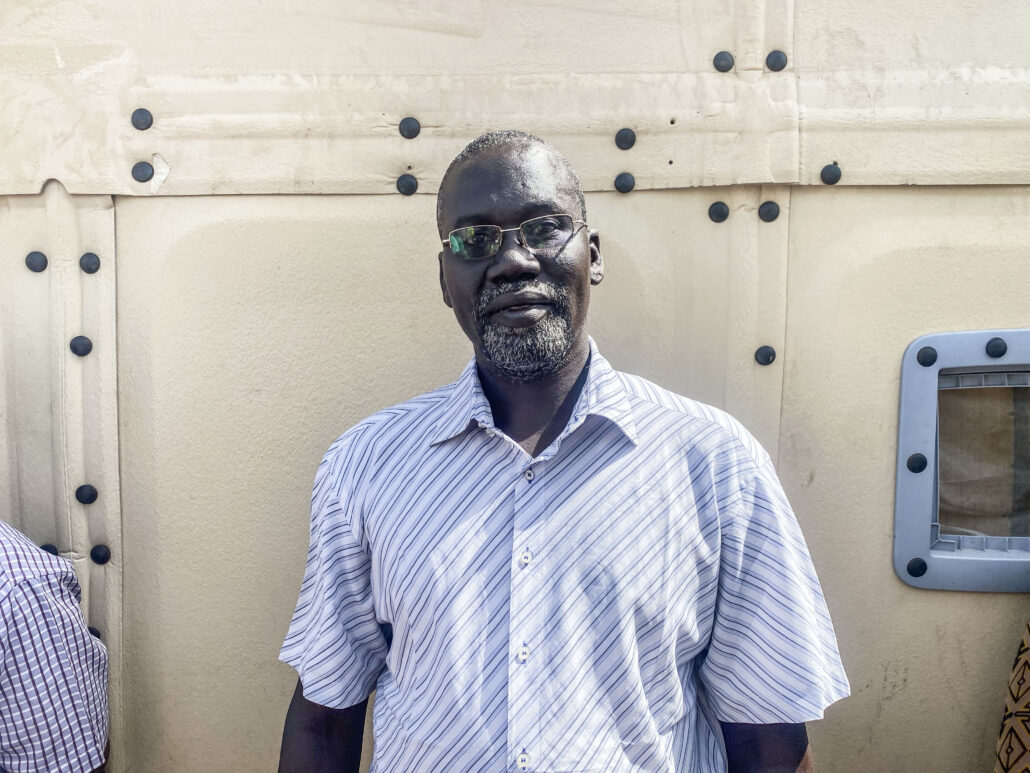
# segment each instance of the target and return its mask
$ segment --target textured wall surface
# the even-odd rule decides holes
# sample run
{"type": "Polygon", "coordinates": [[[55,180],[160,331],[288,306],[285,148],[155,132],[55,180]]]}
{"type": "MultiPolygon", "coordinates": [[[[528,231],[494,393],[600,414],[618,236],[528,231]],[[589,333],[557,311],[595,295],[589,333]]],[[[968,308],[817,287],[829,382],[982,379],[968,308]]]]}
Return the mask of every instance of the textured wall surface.
{"type": "Polygon", "coordinates": [[[607,278],[594,294],[591,330],[614,365],[733,412],[751,428],[775,458],[821,575],[854,693],[810,729],[821,773],[966,773],[989,768],[1013,651],[1027,614],[1024,596],[917,591],[895,577],[891,563],[899,369],[903,348],[917,335],[943,330],[1026,327],[1030,218],[1030,5],[1012,0],[986,5],[948,0],[873,0],[851,10],[829,0],[650,2],[439,0],[181,3],[26,0],[0,10],[0,421],[0,516],[72,560],[83,582],[85,611],[112,651],[113,773],[248,773],[273,769],[295,673],[275,661],[304,569],[309,487],[322,452],[341,431],[373,411],[455,378],[471,350],[438,296],[433,194],[450,157],[482,130],[515,126],[537,132],[564,149],[581,174],[607,263],[607,278]],[[404,116],[419,118],[422,133],[407,140],[396,129],[404,116]],[[133,129],[129,115],[142,106],[153,114],[150,129],[133,129]],[[94,349],[83,358],[68,350],[75,335],[88,335],[94,349]],[[637,187],[627,195],[612,189],[618,173],[632,172],[637,187]],[[85,482],[99,489],[97,502],[84,506],[73,494],[85,482]],[[613,137],[623,127],[636,130],[636,145],[620,151],[613,137]],[[111,547],[112,561],[100,566],[88,558],[97,543],[111,547]],[[402,173],[418,178],[416,196],[397,193],[402,173]],[[730,216],[717,224],[707,214],[712,203],[725,202],[730,216]],[[25,267],[34,249],[49,258],[42,273],[25,267]],[[783,70],[770,70],[765,57],[777,49],[787,56],[783,70]],[[842,180],[831,188],[819,175],[835,162],[842,180]],[[753,356],[764,344],[778,354],[765,368],[753,356]],[[735,57],[728,73],[712,66],[720,50],[735,57]],[[101,259],[93,275],[78,266],[86,251],[101,259]],[[778,204],[778,218],[759,219],[763,202],[778,204]],[[154,176],[138,182],[130,171],[142,161],[154,176]]]}

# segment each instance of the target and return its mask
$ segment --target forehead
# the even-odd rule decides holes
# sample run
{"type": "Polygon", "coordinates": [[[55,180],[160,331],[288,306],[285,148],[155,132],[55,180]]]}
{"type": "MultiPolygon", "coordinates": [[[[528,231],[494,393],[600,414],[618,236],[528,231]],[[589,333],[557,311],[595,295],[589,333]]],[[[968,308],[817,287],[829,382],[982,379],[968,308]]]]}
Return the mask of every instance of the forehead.
{"type": "Polygon", "coordinates": [[[442,193],[444,200],[441,224],[446,230],[454,225],[481,222],[500,224],[512,221],[516,222],[536,214],[551,214],[559,212],[578,213],[578,206],[575,188],[564,165],[550,149],[541,144],[506,145],[484,151],[465,162],[452,172],[442,193]]]}

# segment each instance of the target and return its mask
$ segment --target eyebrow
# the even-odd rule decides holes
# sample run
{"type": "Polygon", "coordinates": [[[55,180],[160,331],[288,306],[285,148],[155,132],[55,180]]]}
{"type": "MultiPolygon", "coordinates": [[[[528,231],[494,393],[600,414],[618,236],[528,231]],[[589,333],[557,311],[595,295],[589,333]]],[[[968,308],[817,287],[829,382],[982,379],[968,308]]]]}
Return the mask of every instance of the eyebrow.
{"type": "MultiPolygon", "coordinates": [[[[518,224],[534,217],[552,214],[562,214],[562,208],[554,201],[528,203],[518,210],[518,224]]],[[[450,230],[471,225],[495,225],[493,217],[477,213],[473,213],[461,217],[456,220],[450,230]]]]}

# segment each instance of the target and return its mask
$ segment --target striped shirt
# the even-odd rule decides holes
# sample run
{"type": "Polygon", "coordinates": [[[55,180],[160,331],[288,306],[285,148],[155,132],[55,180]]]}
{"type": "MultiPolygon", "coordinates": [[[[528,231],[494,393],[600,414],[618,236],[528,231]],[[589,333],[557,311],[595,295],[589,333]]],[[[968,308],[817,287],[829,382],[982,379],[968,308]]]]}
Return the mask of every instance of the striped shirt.
{"type": "Polygon", "coordinates": [[[726,762],[718,723],[796,723],[820,718],[826,706],[849,694],[832,627],[807,548],[767,455],[749,434],[728,415],[611,368],[592,343],[588,378],[565,430],[535,459],[495,427],[472,360],[457,382],[364,419],[335,442],[323,459],[314,484],[309,557],[297,607],[280,657],[298,670],[307,700],[338,709],[360,703],[375,687],[373,772],[482,771],[597,773],[725,771],[726,762]]]}
{"type": "Polygon", "coordinates": [[[70,562],[46,553],[6,523],[0,522],[0,719],[0,770],[9,773],[85,773],[102,766],[108,731],[107,681],[108,655],[105,646],[88,632],[79,607],[81,590],[70,562]]]}

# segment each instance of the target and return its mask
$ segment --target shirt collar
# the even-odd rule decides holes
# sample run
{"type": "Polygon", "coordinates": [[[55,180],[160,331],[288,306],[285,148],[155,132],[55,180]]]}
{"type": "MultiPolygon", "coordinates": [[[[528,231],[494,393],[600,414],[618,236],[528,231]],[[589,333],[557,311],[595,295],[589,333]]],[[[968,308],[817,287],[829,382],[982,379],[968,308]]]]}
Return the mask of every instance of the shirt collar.
{"type": "MultiPolygon", "coordinates": [[[[631,406],[625,386],[619,374],[599,352],[592,337],[589,341],[590,355],[587,379],[566,428],[559,436],[559,440],[571,433],[590,415],[600,416],[614,423],[632,443],[637,444],[637,433],[631,406]]],[[[477,425],[487,428],[494,428],[492,413],[479,379],[474,355],[458,379],[453,385],[429,444],[434,445],[462,434],[472,426],[477,425]]]]}

